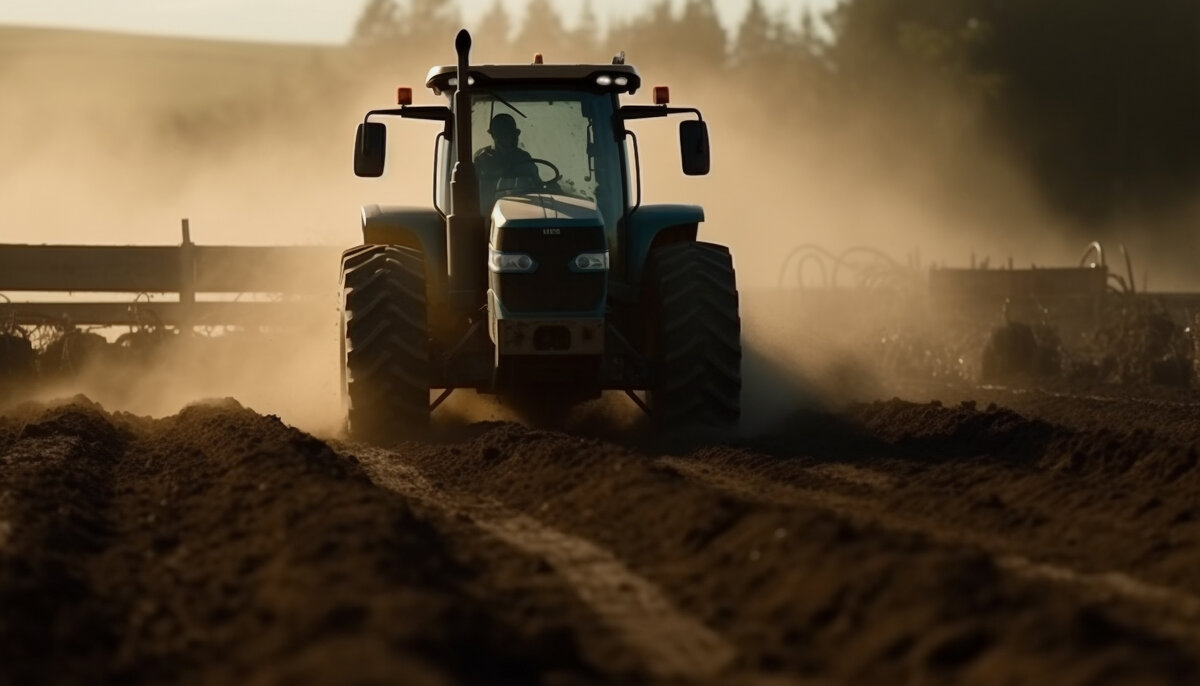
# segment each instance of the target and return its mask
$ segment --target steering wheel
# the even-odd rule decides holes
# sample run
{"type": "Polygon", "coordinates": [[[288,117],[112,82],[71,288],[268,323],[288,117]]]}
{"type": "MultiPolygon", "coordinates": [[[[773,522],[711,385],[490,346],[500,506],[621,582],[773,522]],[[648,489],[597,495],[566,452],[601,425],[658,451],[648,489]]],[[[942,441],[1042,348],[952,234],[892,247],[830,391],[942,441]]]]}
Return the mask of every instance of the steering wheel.
{"type": "Polygon", "coordinates": [[[563,175],[554,163],[544,159],[531,157],[527,159],[511,163],[502,168],[498,174],[498,179],[511,178],[529,178],[528,165],[535,166],[534,176],[542,188],[548,187],[562,179],[563,175]],[[550,180],[542,180],[540,174],[535,170],[538,165],[546,166],[555,174],[550,180]]]}

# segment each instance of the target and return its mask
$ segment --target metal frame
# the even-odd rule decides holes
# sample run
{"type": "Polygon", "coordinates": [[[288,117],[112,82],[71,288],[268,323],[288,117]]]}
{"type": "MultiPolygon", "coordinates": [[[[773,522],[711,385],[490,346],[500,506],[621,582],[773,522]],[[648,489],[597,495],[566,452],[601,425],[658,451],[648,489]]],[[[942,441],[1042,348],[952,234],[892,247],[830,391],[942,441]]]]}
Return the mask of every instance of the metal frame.
{"type": "Polygon", "coordinates": [[[112,326],[136,323],[140,316],[149,316],[168,326],[283,326],[311,318],[314,300],[333,294],[336,275],[331,272],[329,281],[314,280],[311,274],[329,271],[342,249],[320,246],[270,247],[244,246],[200,246],[191,242],[189,221],[182,223],[182,242],[175,246],[100,246],[0,244],[0,290],[9,300],[0,310],[19,324],[43,322],[48,318],[73,325],[112,326]],[[130,301],[101,301],[75,298],[59,300],[42,294],[100,294],[134,294],[130,301]],[[144,294],[162,294],[177,297],[159,302],[149,301],[144,294]],[[40,295],[19,302],[19,293],[40,295]],[[256,298],[240,300],[246,294],[256,294],[256,298]]]}

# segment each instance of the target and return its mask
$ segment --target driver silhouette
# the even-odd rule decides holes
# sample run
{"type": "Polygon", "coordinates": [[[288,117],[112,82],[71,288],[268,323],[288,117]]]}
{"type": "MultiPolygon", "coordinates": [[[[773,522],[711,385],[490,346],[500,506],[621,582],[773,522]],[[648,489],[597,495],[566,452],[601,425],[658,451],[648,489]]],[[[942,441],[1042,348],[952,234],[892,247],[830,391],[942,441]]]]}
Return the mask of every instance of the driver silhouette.
{"type": "Polygon", "coordinates": [[[492,137],[493,145],[483,147],[475,153],[474,162],[484,200],[490,205],[500,196],[527,184],[536,184],[539,179],[538,172],[530,154],[518,146],[520,132],[513,117],[505,112],[492,117],[488,132],[492,137]]]}

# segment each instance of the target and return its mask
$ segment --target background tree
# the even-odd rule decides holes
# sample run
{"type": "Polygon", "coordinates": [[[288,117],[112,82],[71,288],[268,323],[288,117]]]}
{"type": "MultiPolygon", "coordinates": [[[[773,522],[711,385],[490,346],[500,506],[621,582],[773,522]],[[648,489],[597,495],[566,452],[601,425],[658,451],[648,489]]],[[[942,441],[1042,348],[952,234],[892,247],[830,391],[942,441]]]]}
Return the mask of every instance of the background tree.
{"type": "Polygon", "coordinates": [[[493,59],[513,59],[511,55],[512,21],[501,0],[494,0],[492,6],[483,16],[476,28],[478,36],[476,43],[479,47],[482,54],[493,59]]]}
{"type": "Polygon", "coordinates": [[[563,61],[569,46],[568,38],[563,21],[549,0],[529,0],[522,23],[515,42],[518,51],[522,54],[526,53],[530,56],[538,52],[543,53],[550,62],[563,61]]]}
{"type": "Polygon", "coordinates": [[[575,28],[571,31],[569,40],[573,58],[590,61],[604,59],[602,47],[605,42],[605,37],[600,25],[592,0],[584,0],[581,6],[579,18],[575,28]]]}
{"type": "Polygon", "coordinates": [[[400,20],[404,39],[420,46],[436,45],[451,40],[457,31],[462,27],[458,4],[453,0],[408,0],[402,7],[400,20]]]}
{"type": "Polygon", "coordinates": [[[675,35],[680,39],[676,45],[678,57],[677,62],[709,74],[717,75],[727,65],[727,35],[720,23],[712,0],[687,0],[683,8],[682,14],[676,23],[675,35]]]}
{"type": "Polygon", "coordinates": [[[421,54],[430,48],[452,39],[454,34],[461,26],[457,4],[452,0],[408,0],[400,4],[394,0],[369,0],[356,24],[351,43],[394,59],[421,54]]]}
{"type": "Polygon", "coordinates": [[[394,39],[399,29],[398,8],[393,0],[368,0],[354,27],[351,37],[351,44],[357,46],[375,46],[394,39]]]}
{"type": "Polygon", "coordinates": [[[988,4],[988,20],[994,29],[992,38],[978,56],[979,63],[1006,76],[1005,98],[992,114],[997,125],[1024,156],[1051,197],[1073,213],[1096,220],[1114,213],[1151,212],[1195,191],[1200,173],[1200,10],[1194,2],[1156,0],[1128,3],[1111,0],[1057,0],[1052,3],[1017,0],[988,4]]]}
{"type": "Polygon", "coordinates": [[[760,0],[751,0],[746,12],[739,25],[733,47],[733,64],[747,70],[763,66],[772,52],[773,31],[772,24],[760,0]]]}
{"type": "Polygon", "coordinates": [[[675,24],[669,0],[656,0],[639,16],[627,18],[622,22],[615,25],[609,35],[610,46],[614,51],[623,50],[627,52],[631,63],[642,66],[644,70],[661,69],[671,61],[672,52],[678,45],[678,37],[674,34],[675,24]]]}

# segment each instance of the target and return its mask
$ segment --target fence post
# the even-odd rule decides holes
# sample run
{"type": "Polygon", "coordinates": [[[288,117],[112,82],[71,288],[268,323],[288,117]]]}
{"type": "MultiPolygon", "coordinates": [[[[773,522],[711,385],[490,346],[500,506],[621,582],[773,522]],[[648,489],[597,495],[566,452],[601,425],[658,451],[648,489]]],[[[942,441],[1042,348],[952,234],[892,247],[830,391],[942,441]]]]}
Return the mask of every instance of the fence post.
{"type": "Polygon", "coordinates": [[[190,238],[190,226],[189,219],[182,218],[182,241],[179,254],[180,283],[179,292],[180,312],[178,326],[180,331],[191,333],[194,325],[194,307],[196,300],[195,282],[194,245],[190,238]]]}

